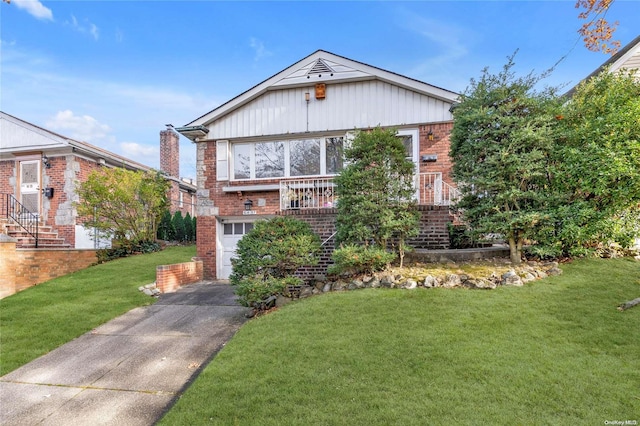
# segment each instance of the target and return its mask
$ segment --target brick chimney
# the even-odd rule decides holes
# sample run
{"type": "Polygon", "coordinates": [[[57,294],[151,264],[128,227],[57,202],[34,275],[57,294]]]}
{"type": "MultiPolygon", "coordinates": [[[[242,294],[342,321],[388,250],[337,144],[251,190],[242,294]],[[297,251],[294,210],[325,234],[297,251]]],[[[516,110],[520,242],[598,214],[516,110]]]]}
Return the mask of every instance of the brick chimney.
{"type": "Polygon", "coordinates": [[[160,170],[172,177],[178,178],[180,177],[179,166],[179,135],[173,130],[172,126],[167,125],[167,129],[160,132],[160,170]]]}

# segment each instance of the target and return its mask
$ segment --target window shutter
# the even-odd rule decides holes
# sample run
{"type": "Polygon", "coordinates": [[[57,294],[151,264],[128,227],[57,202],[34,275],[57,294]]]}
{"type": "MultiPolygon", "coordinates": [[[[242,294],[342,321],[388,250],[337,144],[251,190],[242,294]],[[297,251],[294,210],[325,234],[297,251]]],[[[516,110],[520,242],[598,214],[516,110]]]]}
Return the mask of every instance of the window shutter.
{"type": "Polygon", "coordinates": [[[217,147],[216,151],[217,157],[216,165],[217,175],[217,180],[220,181],[229,180],[229,142],[226,140],[216,141],[217,147]]]}

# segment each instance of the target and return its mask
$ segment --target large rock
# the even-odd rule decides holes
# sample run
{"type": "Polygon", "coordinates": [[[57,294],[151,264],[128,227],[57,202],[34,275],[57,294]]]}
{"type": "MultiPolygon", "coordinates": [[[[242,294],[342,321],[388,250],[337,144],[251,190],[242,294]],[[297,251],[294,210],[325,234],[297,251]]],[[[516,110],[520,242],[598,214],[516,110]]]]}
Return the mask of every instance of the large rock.
{"type": "Polygon", "coordinates": [[[442,286],[446,288],[451,288],[460,286],[462,283],[462,281],[459,275],[455,274],[446,274],[444,279],[442,283],[442,286]]]}
{"type": "Polygon", "coordinates": [[[512,269],[503,274],[501,278],[502,278],[501,283],[502,285],[513,286],[523,286],[524,284],[522,280],[518,274],[512,269]]]}
{"type": "Polygon", "coordinates": [[[424,280],[424,284],[423,285],[427,288],[433,288],[438,287],[440,286],[440,282],[437,277],[435,277],[431,275],[427,275],[424,280]]]}
{"type": "Polygon", "coordinates": [[[408,279],[403,286],[403,288],[408,289],[414,289],[418,286],[416,281],[412,279],[408,279]]]}

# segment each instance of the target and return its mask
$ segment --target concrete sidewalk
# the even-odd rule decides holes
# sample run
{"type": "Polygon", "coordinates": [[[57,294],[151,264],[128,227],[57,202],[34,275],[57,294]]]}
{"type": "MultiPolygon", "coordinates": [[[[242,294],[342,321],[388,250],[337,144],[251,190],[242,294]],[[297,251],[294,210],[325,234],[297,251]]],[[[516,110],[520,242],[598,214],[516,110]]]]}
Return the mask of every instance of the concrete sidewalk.
{"type": "Polygon", "coordinates": [[[181,288],[175,293],[162,295],[156,304],[135,309],[70,342],[0,378],[0,425],[153,425],[246,320],[244,315],[249,310],[237,304],[230,285],[202,282],[181,288]]]}

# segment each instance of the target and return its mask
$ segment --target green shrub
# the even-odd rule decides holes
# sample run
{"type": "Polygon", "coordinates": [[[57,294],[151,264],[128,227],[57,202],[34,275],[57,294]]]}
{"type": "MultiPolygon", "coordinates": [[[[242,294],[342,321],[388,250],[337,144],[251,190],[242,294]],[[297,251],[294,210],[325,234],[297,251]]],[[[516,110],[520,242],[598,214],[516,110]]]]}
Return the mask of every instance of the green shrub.
{"type": "Polygon", "coordinates": [[[173,216],[172,221],[173,226],[175,230],[175,240],[179,242],[184,242],[186,237],[185,230],[185,225],[183,217],[181,211],[176,211],[173,216]]]}
{"type": "Polygon", "coordinates": [[[236,257],[232,259],[233,271],[230,277],[230,283],[236,287],[236,293],[240,298],[241,303],[246,306],[258,307],[261,301],[268,297],[282,292],[289,282],[302,283],[299,279],[291,276],[302,266],[317,264],[320,241],[306,222],[288,217],[277,217],[272,219],[256,222],[254,228],[239,241],[236,250],[236,257]]]}
{"type": "Polygon", "coordinates": [[[184,218],[185,237],[185,241],[190,242],[194,241],[193,234],[193,221],[191,216],[189,212],[187,212],[184,218]]]}
{"type": "Polygon", "coordinates": [[[170,212],[167,208],[163,213],[157,230],[157,238],[161,240],[170,241],[175,238],[175,230],[172,223],[172,217],[170,212]]]}
{"type": "Polygon", "coordinates": [[[290,276],[285,278],[263,277],[245,279],[236,285],[236,293],[239,297],[238,300],[241,305],[259,308],[262,303],[271,296],[279,294],[286,294],[288,286],[298,286],[303,284],[303,280],[300,277],[290,276]]]}
{"type": "Polygon", "coordinates": [[[154,241],[141,241],[135,242],[127,241],[123,241],[118,243],[115,247],[107,249],[101,249],[96,252],[98,264],[135,254],[150,253],[162,250],[160,244],[154,241]]]}
{"type": "Polygon", "coordinates": [[[396,255],[378,247],[372,246],[346,245],[335,250],[332,255],[332,258],[335,263],[329,268],[328,273],[336,275],[344,273],[354,275],[365,273],[371,273],[385,269],[396,257],[396,255]]]}

